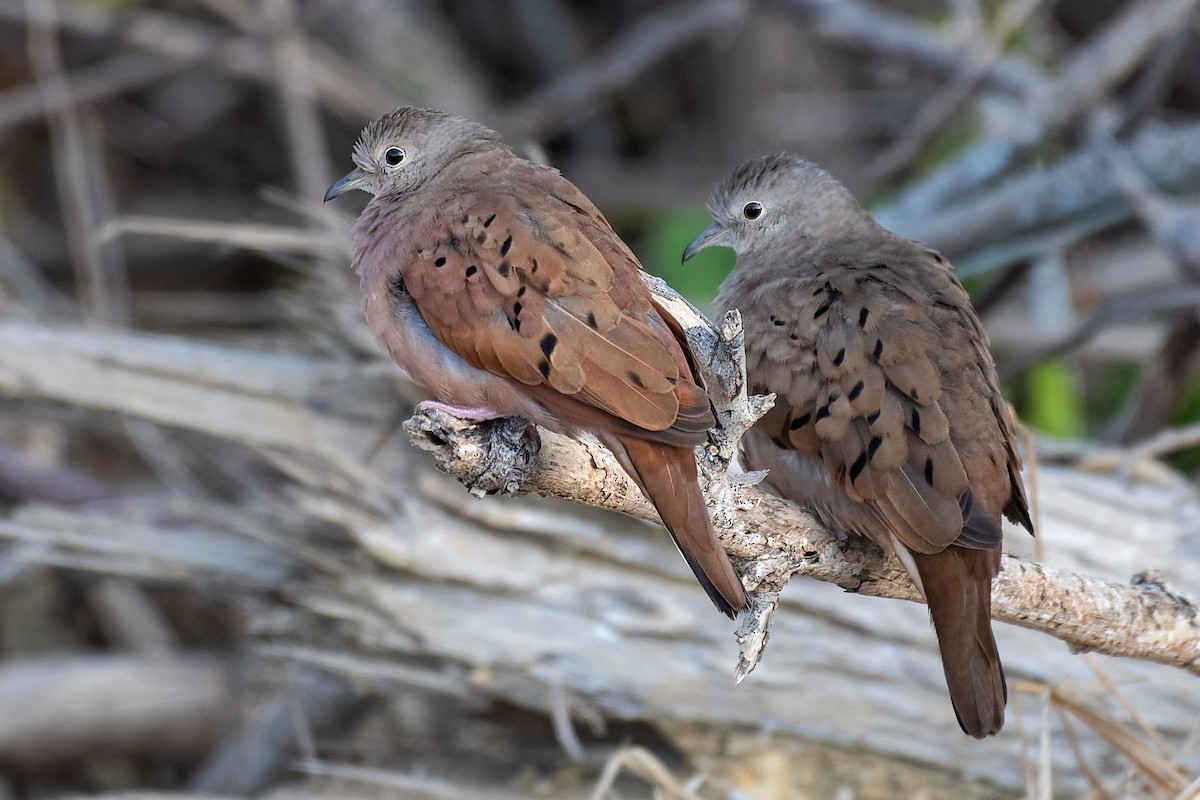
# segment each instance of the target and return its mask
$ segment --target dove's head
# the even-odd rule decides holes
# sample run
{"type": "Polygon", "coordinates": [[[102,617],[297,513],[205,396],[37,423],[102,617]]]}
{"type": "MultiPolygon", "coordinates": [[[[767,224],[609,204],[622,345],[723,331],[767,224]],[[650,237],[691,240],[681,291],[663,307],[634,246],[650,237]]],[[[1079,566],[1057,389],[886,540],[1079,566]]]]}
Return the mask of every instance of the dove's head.
{"type": "Polygon", "coordinates": [[[489,145],[495,146],[499,138],[497,133],[475,122],[436,110],[413,107],[402,107],[369,123],[363,130],[353,150],[352,158],[357,167],[330,187],[324,198],[326,202],[353,189],[363,190],[377,197],[404,193],[418,187],[437,174],[458,155],[489,145]]]}
{"type": "Polygon", "coordinates": [[[708,246],[728,246],[740,255],[775,246],[793,249],[815,241],[824,242],[837,241],[853,226],[868,218],[850,192],[822,168],[797,156],[780,154],[760,158],[744,163],[715,191],[709,204],[712,222],[686,249],[683,255],[684,262],[708,246]]]}

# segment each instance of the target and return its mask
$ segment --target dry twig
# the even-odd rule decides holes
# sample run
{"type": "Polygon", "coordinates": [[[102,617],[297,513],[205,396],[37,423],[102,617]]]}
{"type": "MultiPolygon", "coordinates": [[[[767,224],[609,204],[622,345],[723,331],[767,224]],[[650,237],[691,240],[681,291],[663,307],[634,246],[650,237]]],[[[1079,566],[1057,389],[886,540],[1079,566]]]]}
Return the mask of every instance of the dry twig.
{"type": "MultiPolygon", "coordinates": [[[[1137,657],[1174,665],[1200,676],[1200,610],[1194,602],[1152,583],[1115,584],[1005,555],[1003,571],[994,588],[994,617],[1054,635],[1078,650],[1137,657]]],[[[815,577],[864,594],[913,600],[919,597],[901,566],[864,541],[853,539],[845,545],[806,513],[751,486],[731,482],[709,462],[707,489],[716,527],[731,555],[744,561],[743,581],[751,591],[766,595],[765,605],[748,615],[738,635],[743,648],[740,675],[747,673],[759,662],[774,608],[771,599],[795,574],[815,577]]],[[[442,470],[483,491],[529,492],[563,498],[654,520],[655,513],[607,452],[593,443],[543,434],[539,453],[522,444],[523,426],[506,425],[476,426],[435,411],[416,415],[406,426],[417,445],[433,455],[442,470]]],[[[671,309],[686,331],[701,366],[716,363],[712,353],[728,350],[729,326],[717,333],[696,311],[677,306],[671,309]]],[[[709,385],[720,387],[713,404],[735,422],[735,443],[742,430],[765,412],[764,403],[734,399],[725,387],[744,387],[744,379],[706,375],[709,385]]],[[[669,292],[662,284],[651,284],[656,293],[669,292]]],[[[719,461],[716,447],[706,458],[719,461]]]]}

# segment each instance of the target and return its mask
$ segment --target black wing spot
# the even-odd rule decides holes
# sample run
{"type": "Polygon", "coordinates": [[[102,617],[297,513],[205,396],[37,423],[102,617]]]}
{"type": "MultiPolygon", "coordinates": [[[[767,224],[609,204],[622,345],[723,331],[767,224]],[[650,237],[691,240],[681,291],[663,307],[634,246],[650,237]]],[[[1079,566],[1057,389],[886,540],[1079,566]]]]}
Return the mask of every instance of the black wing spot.
{"type": "Polygon", "coordinates": [[[553,332],[549,332],[544,335],[540,341],[540,346],[543,353],[548,360],[550,358],[558,342],[558,338],[553,332]]]}
{"type": "Polygon", "coordinates": [[[881,414],[881,410],[876,410],[867,416],[866,419],[869,425],[873,425],[879,418],[881,414]]]}
{"type": "Polygon", "coordinates": [[[830,303],[824,303],[815,310],[813,315],[813,319],[816,320],[823,316],[823,315],[829,311],[830,307],[830,303]]]}
{"type": "Polygon", "coordinates": [[[919,392],[918,387],[913,386],[909,393],[909,397],[913,400],[919,402],[919,392]]]}
{"type": "Polygon", "coordinates": [[[550,362],[546,359],[542,359],[538,365],[538,369],[544,379],[548,379],[550,371],[550,362]]]}
{"type": "Polygon", "coordinates": [[[536,258],[531,258],[531,272],[536,273],[538,270],[538,263],[536,258]]]}
{"type": "Polygon", "coordinates": [[[446,262],[446,258],[444,256],[440,256],[434,260],[434,266],[439,268],[445,266],[446,262]]]}
{"type": "Polygon", "coordinates": [[[514,324],[514,330],[519,333],[520,331],[522,321],[518,318],[513,320],[514,324]]]}
{"type": "Polygon", "coordinates": [[[799,429],[808,424],[812,417],[812,413],[807,413],[795,418],[790,424],[789,429],[794,431],[799,429]]]}
{"type": "Polygon", "coordinates": [[[832,362],[835,367],[839,367],[843,363],[845,356],[845,348],[841,348],[836,354],[833,359],[832,362]]]}
{"type": "Polygon", "coordinates": [[[934,465],[932,457],[927,457],[924,467],[924,476],[927,483],[932,486],[934,482],[933,478],[934,474],[934,465]]]}
{"type": "Polygon", "coordinates": [[[487,239],[487,235],[485,231],[480,231],[475,237],[476,241],[481,245],[485,243],[487,239]]]}
{"type": "Polygon", "coordinates": [[[469,214],[464,213],[460,221],[464,225],[468,223],[469,221],[469,214]]]}
{"type": "Polygon", "coordinates": [[[477,266],[471,265],[466,268],[465,273],[466,277],[470,277],[474,275],[477,271],[477,266]]]}
{"type": "Polygon", "coordinates": [[[587,323],[589,327],[593,329],[597,329],[598,325],[594,312],[589,311],[587,317],[587,323]]]}
{"type": "Polygon", "coordinates": [[[514,312],[514,316],[519,316],[523,308],[523,304],[519,301],[514,303],[513,310],[514,312]]]}
{"type": "Polygon", "coordinates": [[[867,452],[868,458],[873,458],[883,441],[882,437],[876,436],[869,441],[867,452]]]}
{"type": "Polygon", "coordinates": [[[772,321],[775,326],[783,326],[786,322],[783,320],[772,317],[772,321]]]}
{"type": "Polygon", "coordinates": [[[858,321],[859,326],[865,328],[870,312],[868,308],[865,307],[860,310],[858,321]]]}
{"type": "Polygon", "coordinates": [[[848,400],[852,402],[856,400],[863,390],[865,385],[864,381],[860,379],[850,391],[847,396],[848,400]]]}
{"type": "Polygon", "coordinates": [[[921,419],[918,409],[914,408],[911,415],[911,422],[910,426],[915,435],[919,435],[921,428],[921,419]]]}
{"type": "Polygon", "coordinates": [[[883,351],[883,343],[881,339],[877,339],[874,348],[873,353],[873,357],[877,362],[880,357],[883,351]]]}
{"type": "Polygon", "coordinates": [[[489,227],[496,218],[496,214],[493,213],[483,221],[483,227],[485,228],[489,227]]]}
{"type": "Polygon", "coordinates": [[[849,473],[851,483],[853,483],[861,473],[865,467],[868,461],[868,456],[866,452],[862,452],[851,466],[849,473]]]}
{"type": "Polygon", "coordinates": [[[517,290],[517,297],[523,297],[526,291],[527,287],[523,285],[517,290]]]}
{"type": "Polygon", "coordinates": [[[512,244],[512,237],[513,236],[509,235],[502,244],[500,248],[500,253],[503,257],[507,255],[512,244]]]}
{"type": "Polygon", "coordinates": [[[796,341],[799,339],[799,335],[796,333],[791,333],[789,337],[791,341],[796,341]]]}
{"type": "Polygon", "coordinates": [[[630,380],[634,385],[640,388],[645,388],[644,382],[642,380],[639,374],[632,370],[627,373],[630,380]]]}
{"type": "Polygon", "coordinates": [[[824,287],[820,287],[813,291],[812,297],[816,297],[826,292],[824,287]]]}
{"type": "Polygon", "coordinates": [[[830,415],[829,405],[827,404],[818,409],[814,417],[814,422],[819,422],[826,417],[830,415]]]}
{"type": "Polygon", "coordinates": [[[506,277],[510,274],[511,270],[511,265],[506,261],[502,262],[498,268],[498,272],[502,277],[506,277]]]}

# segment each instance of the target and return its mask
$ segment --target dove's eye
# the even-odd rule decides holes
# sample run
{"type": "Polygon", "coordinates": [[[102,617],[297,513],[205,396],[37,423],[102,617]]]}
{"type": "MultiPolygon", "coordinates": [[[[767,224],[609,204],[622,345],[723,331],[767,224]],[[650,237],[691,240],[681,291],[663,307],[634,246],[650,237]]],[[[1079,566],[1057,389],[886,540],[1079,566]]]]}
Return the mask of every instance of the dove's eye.
{"type": "Polygon", "coordinates": [[[763,205],[757,201],[752,201],[745,204],[742,210],[742,213],[745,218],[749,220],[755,220],[760,217],[764,209],[763,205]]]}
{"type": "Polygon", "coordinates": [[[403,149],[396,147],[392,147],[384,152],[384,160],[388,166],[397,166],[405,159],[405,152],[403,149]]]}

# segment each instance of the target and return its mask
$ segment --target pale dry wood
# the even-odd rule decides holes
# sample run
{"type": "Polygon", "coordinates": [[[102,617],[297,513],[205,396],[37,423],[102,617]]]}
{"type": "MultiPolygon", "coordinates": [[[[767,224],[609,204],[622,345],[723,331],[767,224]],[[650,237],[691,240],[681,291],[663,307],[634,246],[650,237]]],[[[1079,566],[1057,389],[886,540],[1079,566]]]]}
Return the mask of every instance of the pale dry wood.
{"type": "Polygon", "coordinates": [[[616,778],[623,772],[630,772],[656,787],[656,795],[673,800],[701,800],[691,785],[684,785],[671,772],[651,751],[641,747],[627,745],[618,750],[608,761],[588,800],[603,800],[610,795],[616,778]]]}
{"type": "MultiPolygon", "coordinates": [[[[1176,666],[1200,676],[1200,614],[1194,601],[1153,582],[1117,583],[1006,555],[993,593],[994,617],[1060,638],[1076,650],[1140,658],[1176,666]]],[[[859,539],[844,543],[807,513],[752,486],[732,485],[719,490],[724,496],[714,512],[718,533],[732,556],[745,560],[743,579],[752,591],[769,594],[779,590],[798,574],[837,584],[846,590],[868,595],[919,601],[919,596],[900,564],[859,539]]],[[[435,412],[417,415],[408,427],[421,448],[433,453],[441,468],[469,484],[478,480],[480,462],[514,467],[505,473],[504,489],[571,500],[653,521],[656,514],[599,445],[543,434],[541,452],[521,470],[508,456],[511,444],[499,444],[501,455],[493,456],[490,432],[435,412]]],[[[768,615],[738,633],[750,642],[760,640],[771,619],[768,615]]]]}
{"type": "Polygon", "coordinates": [[[254,223],[202,222],[190,219],[138,216],[130,215],[113,220],[98,229],[95,235],[96,241],[103,243],[124,235],[141,235],[165,237],[175,240],[221,245],[272,254],[332,255],[344,253],[348,245],[348,239],[323,232],[302,231],[290,226],[274,226],[254,223]]]}
{"type": "Polygon", "coordinates": [[[84,116],[73,103],[71,86],[64,73],[58,41],[59,26],[56,4],[42,0],[26,0],[27,46],[36,84],[46,106],[57,110],[46,115],[53,152],[55,182],[62,209],[68,249],[71,254],[84,317],[93,324],[120,324],[128,315],[128,289],[123,258],[110,247],[91,247],[90,237],[114,206],[103,173],[96,169],[95,125],[86,125],[84,116]]]}
{"type": "MultiPolygon", "coordinates": [[[[784,735],[804,735],[902,757],[1016,786],[1022,778],[1011,753],[1017,730],[969,747],[946,708],[932,635],[919,605],[847,598],[840,587],[913,597],[900,569],[856,541],[843,542],[816,528],[808,516],[735,480],[708,478],[718,525],[755,586],[773,591],[798,567],[840,585],[807,582],[784,591],[771,632],[770,657],[740,686],[729,678],[735,655],[729,633],[661,532],[640,533],[616,517],[580,517],[520,497],[471,500],[412,460],[412,451],[385,429],[396,412],[392,371],[136,334],[85,331],[11,323],[0,325],[0,393],[132,414],[243,443],[281,464],[296,483],[285,504],[237,524],[243,509],[174,511],[172,526],[160,528],[144,513],[27,510],[0,528],[0,536],[19,540],[16,559],[165,582],[216,582],[232,594],[277,591],[292,611],[288,637],[297,642],[336,635],[346,651],[414,658],[467,674],[479,695],[550,711],[563,688],[591,700],[607,717],[756,728],[768,721],[784,735]],[[336,525],[359,547],[358,568],[348,569],[333,552],[298,550],[306,520],[336,525]],[[852,675],[844,667],[849,649],[861,655],[852,675]],[[182,529],[177,520],[194,515],[201,522],[182,529]]],[[[1047,558],[1056,568],[1023,567],[998,581],[996,607],[1015,616],[1045,612],[1045,587],[1064,586],[1063,567],[1080,568],[1114,581],[1145,567],[1162,566],[1174,582],[1196,573],[1196,563],[1177,544],[1200,515],[1194,493],[1178,484],[1129,488],[1115,478],[1044,466],[1040,473],[1047,558]]],[[[534,484],[552,494],[598,497],[605,506],[648,516],[650,510],[601,446],[545,434],[539,451],[530,450],[534,484]]],[[[1194,728],[1197,679],[1186,672],[1127,660],[1112,662],[1112,675],[1171,741],[1194,728]]],[[[1054,638],[1003,627],[997,632],[1011,676],[1052,684],[1066,675],[1091,676],[1054,638]]],[[[1141,609],[1171,606],[1160,591],[1129,589],[1113,582],[1103,596],[1115,603],[1143,591],[1141,609]]],[[[476,429],[442,431],[444,452],[462,454],[476,429]]],[[[1054,773],[1070,786],[1078,768],[1058,747],[1054,773]]],[[[1078,623],[1052,615],[1030,620],[1044,630],[1078,623]]],[[[1094,762],[1101,744],[1081,743],[1094,762]]]]}
{"type": "Polygon", "coordinates": [[[1043,4],[1043,0],[1021,0],[1000,7],[994,26],[986,27],[978,14],[968,15],[971,32],[969,52],[970,59],[960,73],[951,76],[946,85],[921,107],[902,133],[871,161],[865,171],[870,184],[878,184],[911,165],[929,139],[978,94],[986,74],[1003,56],[1003,46],[1043,4]]]}
{"type": "MultiPolygon", "coordinates": [[[[929,199],[938,187],[931,185],[925,193],[915,190],[873,213],[883,227],[909,237],[933,244],[956,264],[958,271],[1005,264],[1043,251],[1046,237],[1071,232],[1072,240],[1096,228],[1128,217],[1132,211],[1123,198],[1119,183],[1101,151],[1085,147],[1048,166],[1040,164],[1011,172],[988,191],[955,198],[942,207],[939,199],[929,199]]],[[[1200,141],[1197,125],[1148,123],[1126,143],[1129,154],[1156,185],[1171,189],[1188,189],[1200,182],[1200,141]]]]}
{"type": "MultiPolygon", "coordinates": [[[[1177,666],[1200,676],[1200,613],[1194,601],[1134,575],[1134,585],[1117,584],[1007,556],[995,592],[995,618],[1055,635],[1076,649],[1143,658],[1177,666]]],[[[843,549],[835,536],[806,513],[755,488],[722,481],[710,464],[710,497],[715,496],[714,519],[728,551],[747,561],[744,582],[761,593],[776,593],[795,575],[809,575],[864,594],[918,600],[918,595],[899,564],[855,540],[843,549]],[[752,515],[737,514],[729,509],[755,509],[752,515]]],[[[518,461],[513,455],[521,446],[491,432],[522,434],[512,426],[482,430],[436,412],[416,416],[407,426],[419,446],[434,454],[441,468],[470,485],[486,479],[489,489],[544,494],[654,520],[654,512],[600,448],[562,437],[544,437],[539,457],[526,450],[518,461]],[[465,454],[456,454],[454,444],[459,437],[469,442],[465,454]],[[495,456],[490,453],[492,441],[504,442],[495,456]],[[491,473],[497,469],[505,476],[500,482],[491,473]]],[[[718,408],[746,427],[767,409],[748,406],[743,379],[711,372],[713,363],[735,363],[712,357],[713,352],[728,352],[729,325],[722,336],[685,302],[670,308],[689,333],[689,341],[701,364],[707,366],[710,389],[718,390],[718,408]],[[730,386],[742,393],[730,398],[730,386]]],[[[754,668],[771,620],[769,612],[748,615],[738,637],[757,652],[744,651],[740,676],[754,668]]],[[[673,294],[665,284],[654,283],[656,294],[673,294]]]]}
{"type": "MultiPolygon", "coordinates": [[[[146,55],[141,61],[114,59],[95,69],[70,75],[73,86],[77,81],[82,94],[75,101],[101,99],[114,93],[132,90],[147,83],[134,74],[134,67],[141,65],[152,79],[201,65],[235,77],[273,86],[276,76],[269,51],[262,46],[259,30],[243,35],[230,35],[226,30],[191,17],[142,8],[136,16],[122,15],[120,9],[66,1],[58,4],[63,29],[83,36],[116,37],[122,45],[146,55]]],[[[361,119],[399,102],[395,93],[327,47],[315,46],[312,54],[316,61],[313,89],[325,106],[349,119],[361,119]]],[[[17,124],[38,114],[62,110],[71,98],[38,98],[20,87],[7,96],[17,107],[0,112],[0,129],[17,124]]],[[[13,4],[0,2],[0,19],[16,19],[22,14],[13,4]]]]}
{"type": "MultiPolygon", "coordinates": [[[[227,351],[148,337],[114,337],[141,340],[135,350],[128,343],[8,325],[0,327],[0,341],[7,341],[3,380],[10,392],[126,409],[166,424],[180,424],[264,447],[295,446],[303,436],[308,450],[342,467],[353,461],[345,451],[366,451],[371,433],[306,410],[321,383],[347,377],[348,370],[305,361],[227,351]],[[43,370],[45,351],[55,349],[61,370],[43,370]],[[107,383],[121,394],[106,398],[95,389],[107,383]],[[135,354],[128,362],[116,354],[135,354]],[[203,383],[189,385],[199,375],[203,383]]],[[[997,592],[998,618],[1060,634],[1080,648],[1156,659],[1198,671],[1200,655],[1186,600],[1147,588],[1138,589],[1061,574],[1049,567],[1012,560],[997,592]],[[1092,616],[1079,614],[1082,587],[1090,587],[1103,601],[1093,635],[1079,622],[1092,616]],[[1124,638],[1108,628],[1122,629],[1120,611],[1127,606],[1134,629],[1124,638]],[[1047,599],[1058,596],[1065,603],[1055,612],[1047,599]],[[1152,617],[1157,625],[1139,624],[1152,617]]],[[[845,547],[804,513],[747,485],[730,485],[726,503],[714,513],[733,555],[750,560],[749,581],[763,591],[778,590],[792,570],[869,594],[916,599],[913,591],[896,564],[871,563],[878,556],[868,548],[845,547]],[[749,517],[736,511],[754,509],[749,517]]],[[[546,434],[528,475],[514,470],[503,488],[569,498],[651,520],[651,509],[598,445],[546,434]]],[[[469,478],[479,471],[480,452],[496,446],[479,428],[462,425],[434,412],[417,420],[438,436],[446,470],[469,478]]],[[[499,460],[512,464],[507,452],[499,460]]],[[[355,476],[365,476],[360,463],[355,476]]]]}
{"type": "MultiPolygon", "coordinates": [[[[1008,173],[1031,153],[1036,145],[1061,133],[1071,123],[1094,116],[1102,110],[1101,99],[1141,64],[1144,56],[1187,24],[1195,10],[1195,0],[1143,0],[1128,4],[1071,53],[1066,63],[1053,77],[1037,82],[989,133],[923,179],[909,186],[875,216],[888,229],[934,244],[962,269],[964,265],[958,246],[965,240],[975,248],[1010,237],[1014,232],[995,229],[963,232],[945,218],[960,211],[969,215],[980,212],[966,210],[974,197],[998,198],[1008,192],[1013,182],[1008,173]],[[980,191],[982,187],[1002,180],[1006,182],[990,191],[980,191]],[[930,233],[930,219],[937,234],[946,234],[946,239],[930,233]]],[[[1061,204],[1053,215],[1072,207],[1065,217],[1076,222],[1088,210],[1087,186],[1052,181],[1045,184],[1054,190],[1046,192],[1061,204]]],[[[1178,170],[1169,170],[1174,178],[1190,182],[1195,179],[1183,160],[1178,170]]],[[[1047,222],[1042,213],[1023,208],[1016,213],[1026,221],[1047,222]]],[[[1112,183],[1103,170],[1093,171],[1098,182],[1112,183]]],[[[1063,162],[1096,155],[1085,150],[1063,162]]],[[[1022,197],[1025,201],[1042,196],[1030,192],[1022,197]]],[[[1145,140],[1147,131],[1142,131],[1134,140],[1145,140]]],[[[1128,216],[1128,210],[1121,209],[1119,219],[1128,216]]],[[[1043,165],[1037,163],[1033,172],[1041,171],[1043,165]]]]}
{"type": "Polygon", "coordinates": [[[199,655],[155,657],[113,655],[75,656],[11,661],[0,667],[0,760],[29,769],[79,761],[101,752],[132,753],[165,758],[192,759],[207,751],[217,734],[220,716],[233,691],[232,676],[220,659],[199,655]]]}
{"type": "Polygon", "coordinates": [[[424,774],[409,774],[358,765],[329,763],[310,760],[300,763],[299,770],[310,775],[321,777],[332,783],[333,791],[327,790],[319,794],[297,793],[286,791],[273,796],[280,798],[323,800],[327,798],[353,796],[362,791],[361,787],[369,787],[390,792],[402,792],[400,796],[414,800],[519,800],[525,796],[492,787],[481,789],[462,782],[424,774]]]}
{"type": "Polygon", "coordinates": [[[1070,58],[1050,81],[1045,82],[1034,95],[1026,109],[1010,119],[1016,129],[1008,132],[1022,149],[1060,132],[1067,124],[1099,108],[1115,86],[1124,80],[1145,61],[1147,54],[1169,36],[1189,24],[1197,5],[1196,0],[1140,0],[1127,5],[1071,54],[1070,58]]]}
{"type": "MultiPolygon", "coordinates": [[[[900,14],[854,0],[831,2],[827,0],[758,0],[758,5],[789,14],[820,38],[866,54],[893,59],[939,74],[956,75],[970,71],[974,57],[969,48],[955,45],[931,30],[927,24],[911,16],[900,14]]],[[[1021,97],[1030,95],[1044,84],[1045,79],[1030,63],[1009,57],[1001,57],[985,71],[984,77],[988,87],[1021,97]]]]}

